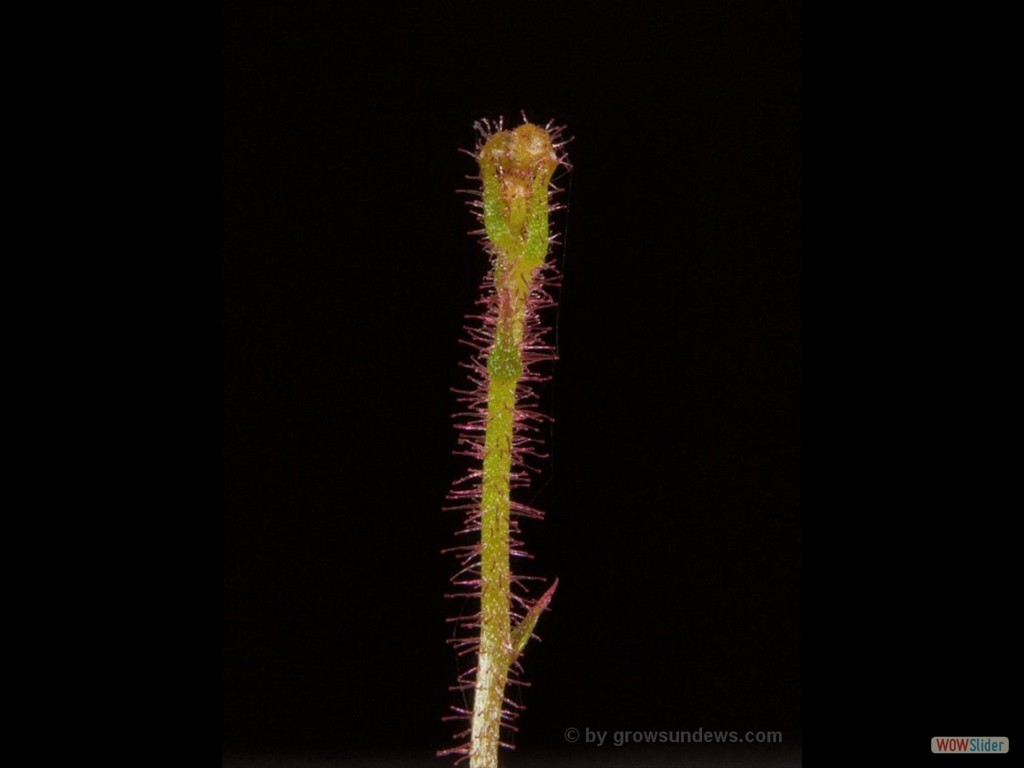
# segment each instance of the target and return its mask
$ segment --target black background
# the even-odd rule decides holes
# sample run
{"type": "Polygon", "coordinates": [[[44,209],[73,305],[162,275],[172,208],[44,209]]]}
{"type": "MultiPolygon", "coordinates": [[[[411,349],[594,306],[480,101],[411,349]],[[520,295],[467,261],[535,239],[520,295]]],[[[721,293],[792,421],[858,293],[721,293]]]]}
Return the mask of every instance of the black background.
{"type": "MultiPolygon", "coordinates": [[[[224,15],[224,351],[223,752],[428,755],[451,743],[444,715],[457,669],[444,620],[458,607],[442,598],[453,563],[438,552],[452,543],[458,520],[440,511],[449,483],[462,472],[450,419],[467,349],[456,342],[487,265],[470,214],[455,189],[471,186],[473,121],[482,117],[564,122],[574,139],[555,227],[566,243],[552,252],[565,272],[555,325],[560,359],[542,397],[557,421],[549,437],[553,454],[530,498],[549,518],[526,527],[531,573],[560,577],[560,588],[525,659],[529,688],[518,748],[578,758],[586,748],[565,744],[564,729],[781,730],[790,750],[818,717],[825,729],[893,722],[927,705],[915,623],[949,586],[933,563],[913,568],[930,601],[902,613],[887,589],[883,610],[871,611],[867,541],[889,556],[900,551],[884,522],[903,497],[868,508],[849,501],[860,492],[845,481],[817,493],[814,519],[838,527],[816,551],[824,570],[809,583],[802,566],[801,455],[801,19],[795,1],[624,4],[434,3],[371,6],[227,4],[224,15]],[[804,716],[801,604],[805,586],[829,621],[808,634],[824,659],[813,710],[804,716]],[[881,709],[854,721],[820,705],[825,698],[841,705],[869,679],[858,677],[879,645],[893,675],[869,677],[881,709]],[[828,571],[833,558],[852,555],[851,570],[828,571]]],[[[823,429],[831,440],[852,417],[849,412],[823,429]]],[[[853,461],[858,478],[881,467],[853,461]]]]}

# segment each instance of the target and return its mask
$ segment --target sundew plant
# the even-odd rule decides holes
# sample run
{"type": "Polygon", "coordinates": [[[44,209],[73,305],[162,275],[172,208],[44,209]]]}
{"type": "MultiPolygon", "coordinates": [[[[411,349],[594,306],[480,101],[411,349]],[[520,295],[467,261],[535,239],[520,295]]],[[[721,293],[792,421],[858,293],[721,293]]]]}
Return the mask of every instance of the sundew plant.
{"type": "Polygon", "coordinates": [[[550,418],[539,411],[536,384],[549,380],[541,365],[555,359],[555,350],[546,337],[549,329],[542,315],[556,303],[549,289],[558,285],[559,275],[549,255],[554,237],[549,230],[549,213],[559,207],[551,201],[555,171],[569,168],[562,138],[564,127],[533,125],[524,116],[522,125],[506,131],[502,120],[477,122],[478,142],[472,154],[478,165],[478,189],[470,190],[471,204],[484,227],[473,234],[481,235],[490,263],[478,303],[481,311],[467,317],[465,342],[474,350],[467,367],[469,387],[455,390],[460,407],[455,415],[458,453],[472,458],[472,469],[453,484],[447,508],[463,514],[465,523],[457,533],[458,544],[444,551],[454,553],[459,564],[451,582],[457,590],[446,596],[463,599],[464,612],[449,619],[456,627],[451,641],[460,657],[472,659],[451,689],[462,692],[462,700],[446,718],[461,724],[454,746],[437,753],[456,757],[456,765],[468,760],[470,768],[497,768],[499,746],[511,747],[507,738],[522,707],[505,693],[508,686],[523,685],[520,658],[543,611],[548,607],[559,582],[513,572],[512,559],[526,557],[518,523],[522,518],[543,519],[543,513],[520,500],[537,469],[531,461],[544,457],[540,424],[550,418]]]}

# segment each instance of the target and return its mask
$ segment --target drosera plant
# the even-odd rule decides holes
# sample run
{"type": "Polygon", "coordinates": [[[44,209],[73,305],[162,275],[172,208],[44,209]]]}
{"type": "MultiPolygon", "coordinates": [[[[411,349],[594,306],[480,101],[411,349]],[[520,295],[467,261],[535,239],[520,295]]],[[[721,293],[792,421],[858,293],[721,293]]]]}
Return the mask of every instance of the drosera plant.
{"type": "Polygon", "coordinates": [[[549,606],[559,580],[544,588],[545,579],[512,572],[511,559],[528,557],[519,538],[521,519],[543,519],[543,513],[517,498],[538,469],[531,461],[544,458],[541,423],[551,419],[540,411],[536,385],[550,379],[539,366],[555,359],[555,349],[546,338],[549,329],[542,314],[556,304],[550,290],[559,285],[560,276],[549,254],[556,237],[549,231],[549,214],[561,206],[550,199],[559,189],[551,183],[558,168],[569,169],[562,127],[532,125],[523,114],[523,123],[511,131],[504,128],[502,119],[477,121],[478,142],[470,154],[478,163],[478,190],[462,190],[471,195],[470,204],[484,227],[472,234],[481,235],[491,264],[477,304],[483,311],[467,317],[465,343],[474,350],[467,364],[469,388],[454,390],[462,407],[456,415],[457,453],[468,456],[475,462],[469,472],[453,484],[447,509],[464,513],[464,524],[456,536],[466,542],[445,550],[456,555],[459,566],[451,581],[458,591],[445,596],[464,599],[465,613],[448,619],[456,626],[451,641],[459,656],[475,660],[459,676],[452,690],[463,692],[463,706],[453,706],[447,718],[464,726],[454,737],[458,745],[438,752],[438,756],[454,756],[456,765],[468,760],[470,768],[497,768],[499,747],[511,748],[502,731],[513,731],[522,706],[506,695],[507,686],[524,685],[520,660],[542,612],[549,606]]]}

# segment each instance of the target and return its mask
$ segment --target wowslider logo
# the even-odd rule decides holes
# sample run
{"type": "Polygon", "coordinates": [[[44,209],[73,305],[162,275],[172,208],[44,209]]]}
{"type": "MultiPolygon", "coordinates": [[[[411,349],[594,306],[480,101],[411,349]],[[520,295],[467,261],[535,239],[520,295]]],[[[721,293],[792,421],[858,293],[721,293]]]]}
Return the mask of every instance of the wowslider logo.
{"type": "Polygon", "coordinates": [[[982,754],[1006,754],[1009,750],[1008,738],[1004,737],[932,737],[931,742],[931,753],[982,754]]]}

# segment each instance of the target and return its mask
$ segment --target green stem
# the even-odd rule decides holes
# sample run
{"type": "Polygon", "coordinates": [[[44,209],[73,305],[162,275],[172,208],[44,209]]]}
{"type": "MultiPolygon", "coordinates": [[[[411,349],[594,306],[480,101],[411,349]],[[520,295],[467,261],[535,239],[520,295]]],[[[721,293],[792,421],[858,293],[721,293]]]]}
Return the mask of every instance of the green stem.
{"type": "Polygon", "coordinates": [[[523,344],[526,316],[535,280],[548,252],[548,186],[559,161],[547,131],[527,123],[512,131],[501,131],[490,136],[479,153],[485,229],[495,259],[494,276],[497,311],[493,344],[487,355],[487,402],[482,483],[481,526],[481,604],[480,637],[469,755],[471,768],[497,768],[503,702],[510,668],[526,643],[540,613],[550,600],[552,588],[514,631],[511,622],[510,525],[510,483],[516,417],[517,391],[523,371],[523,344]]]}
{"type": "Polygon", "coordinates": [[[472,723],[470,761],[471,768],[494,768],[497,764],[497,756],[500,739],[500,719],[512,650],[509,608],[510,589],[509,522],[512,423],[516,378],[495,378],[491,376],[488,392],[488,409],[484,459],[481,546],[481,612],[480,641],[472,723]]]}
{"type": "Polygon", "coordinates": [[[554,356],[544,340],[538,311],[553,304],[545,289],[553,268],[544,266],[549,250],[549,186],[555,169],[563,163],[552,140],[561,132],[526,123],[511,131],[491,131],[485,120],[485,140],[476,153],[483,188],[479,205],[492,266],[482,326],[466,328],[480,353],[471,363],[473,390],[460,393],[470,412],[460,413],[460,444],[483,465],[459,481],[449,495],[468,516],[463,534],[480,533],[479,543],[459,546],[461,569],[451,581],[458,586],[476,588],[477,592],[460,592],[450,597],[479,597],[480,611],[476,616],[458,616],[456,636],[452,639],[461,654],[476,651],[477,666],[460,677],[455,689],[474,691],[472,712],[456,706],[450,719],[470,719],[470,727],[455,738],[470,739],[437,754],[458,756],[457,762],[469,759],[470,768],[497,768],[502,726],[510,724],[516,713],[504,711],[506,685],[517,680],[518,660],[557,587],[558,579],[537,599],[511,592],[524,582],[512,574],[510,557],[518,553],[518,520],[512,516],[542,517],[541,513],[511,500],[511,490],[522,480],[525,454],[535,453],[534,422],[542,418],[528,403],[536,402],[530,384],[543,379],[529,365],[554,356]],[[461,484],[470,480],[479,484],[468,488],[461,484]],[[459,630],[475,633],[460,637],[459,630]]]}

